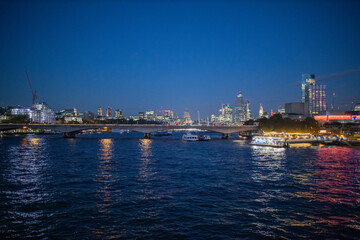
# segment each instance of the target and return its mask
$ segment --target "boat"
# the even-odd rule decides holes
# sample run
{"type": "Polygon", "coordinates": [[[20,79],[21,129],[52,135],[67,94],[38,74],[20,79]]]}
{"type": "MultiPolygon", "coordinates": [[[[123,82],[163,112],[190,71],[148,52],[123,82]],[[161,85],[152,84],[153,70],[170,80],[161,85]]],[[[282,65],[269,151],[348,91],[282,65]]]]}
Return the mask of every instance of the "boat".
{"type": "Polygon", "coordinates": [[[249,144],[252,145],[264,146],[275,147],[289,147],[289,143],[287,142],[285,138],[281,137],[277,137],[261,136],[254,136],[249,144]]]}
{"type": "Polygon", "coordinates": [[[188,132],[182,136],[182,140],[187,141],[199,141],[199,139],[198,135],[197,135],[192,132],[188,132]]]}
{"type": "Polygon", "coordinates": [[[207,141],[211,140],[211,137],[208,135],[200,135],[199,137],[199,141],[207,141]]]}

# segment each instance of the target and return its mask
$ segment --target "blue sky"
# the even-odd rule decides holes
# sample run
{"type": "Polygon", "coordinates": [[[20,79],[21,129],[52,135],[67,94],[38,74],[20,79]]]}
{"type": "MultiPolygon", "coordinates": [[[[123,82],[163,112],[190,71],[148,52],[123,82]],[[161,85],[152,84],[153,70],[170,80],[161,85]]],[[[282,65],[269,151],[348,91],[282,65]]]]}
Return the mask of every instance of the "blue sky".
{"type": "Polygon", "coordinates": [[[258,115],[260,102],[268,112],[287,102],[300,101],[300,83],[302,73],[314,73],[318,78],[325,77],[321,83],[327,84],[329,103],[331,103],[331,93],[336,92],[335,106],[343,106],[360,101],[360,17],[358,13],[360,2],[356,1],[0,1],[0,105],[31,105],[31,94],[23,70],[27,70],[38,95],[38,100],[47,102],[53,109],[59,109],[75,107],[80,111],[87,110],[95,111],[98,106],[122,109],[127,116],[150,109],[169,108],[181,115],[186,107],[194,117],[199,109],[203,118],[217,112],[223,102],[233,105],[237,91],[242,91],[245,98],[250,100],[254,116],[258,115]],[[340,73],[331,78],[333,73],[340,73]]]}

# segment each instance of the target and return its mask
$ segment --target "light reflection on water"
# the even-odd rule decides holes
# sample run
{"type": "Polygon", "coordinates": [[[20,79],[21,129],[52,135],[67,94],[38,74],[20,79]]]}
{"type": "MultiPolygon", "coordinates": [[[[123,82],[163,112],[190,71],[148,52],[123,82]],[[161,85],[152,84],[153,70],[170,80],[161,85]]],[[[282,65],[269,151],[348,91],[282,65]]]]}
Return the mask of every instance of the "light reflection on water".
{"type": "Polygon", "coordinates": [[[111,197],[112,192],[111,190],[111,186],[115,181],[112,175],[112,162],[113,140],[111,139],[101,139],[99,141],[100,147],[99,151],[99,155],[98,172],[96,176],[97,177],[96,181],[100,184],[97,190],[98,196],[102,201],[97,204],[99,213],[109,213],[112,211],[109,207],[111,204],[111,197]]]}
{"type": "Polygon", "coordinates": [[[235,141],[214,141],[190,144],[162,139],[133,139],[109,138],[69,139],[29,136],[25,138],[0,139],[0,149],[5,149],[0,161],[0,235],[5,233],[12,238],[22,239],[26,237],[56,239],[66,238],[105,239],[117,238],[135,239],[139,238],[160,239],[190,238],[197,239],[238,239],[242,238],[257,239],[279,239],[320,238],[325,235],[328,239],[355,238],[360,234],[359,213],[360,154],[356,149],[337,147],[332,148],[282,149],[248,145],[235,141]]]}
{"type": "Polygon", "coordinates": [[[266,181],[279,181],[284,175],[284,163],[286,156],[284,148],[278,148],[258,146],[252,146],[251,148],[253,157],[252,162],[255,166],[252,173],[252,179],[257,182],[266,181]]]}
{"type": "Polygon", "coordinates": [[[39,203],[46,202],[51,196],[45,189],[50,177],[47,172],[48,165],[47,158],[47,144],[45,139],[28,135],[27,137],[22,139],[19,145],[9,148],[9,158],[10,162],[9,166],[2,177],[7,180],[9,188],[4,192],[6,197],[12,204],[8,205],[7,216],[14,225],[23,225],[23,231],[30,231],[29,236],[36,237],[41,237],[44,233],[42,232],[49,228],[45,226],[36,233],[30,230],[34,227],[41,226],[42,224],[41,220],[45,214],[43,209],[29,212],[28,208],[35,206],[39,203]]]}

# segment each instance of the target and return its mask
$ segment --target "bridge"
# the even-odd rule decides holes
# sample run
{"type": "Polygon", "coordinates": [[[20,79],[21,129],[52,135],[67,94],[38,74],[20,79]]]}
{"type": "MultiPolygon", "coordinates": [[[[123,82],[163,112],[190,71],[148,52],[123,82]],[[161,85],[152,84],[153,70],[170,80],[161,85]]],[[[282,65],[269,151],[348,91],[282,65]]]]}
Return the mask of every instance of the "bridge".
{"type": "Polygon", "coordinates": [[[235,126],[216,126],[202,125],[190,126],[170,125],[148,124],[0,124],[0,132],[3,131],[25,128],[51,130],[65,134],[64,137],[71,138],[75,138],[75,135],[79,133],[84,130],[106,128],[126,130],[143,133],[145,138],[151,138],[151,133],[164,130],[187,130],[192,129],[205,130],[211,132],[221,133],[223,139],[228,139],[230,134],[235,133],[242,133],[254,131],[258,130],[258,126],[251,125],[235,126]]]}

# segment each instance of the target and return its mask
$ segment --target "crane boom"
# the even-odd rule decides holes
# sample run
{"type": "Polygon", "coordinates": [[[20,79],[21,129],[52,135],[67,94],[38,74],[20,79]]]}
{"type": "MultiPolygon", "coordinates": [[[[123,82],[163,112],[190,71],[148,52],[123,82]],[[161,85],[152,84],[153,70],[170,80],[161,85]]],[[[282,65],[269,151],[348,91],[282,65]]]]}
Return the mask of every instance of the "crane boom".
{"type": "Polygon", "coordinates": [[[25,72],[28,82],[32,95],[32,104],[34,105],[36,99],[37,99],[36,91],[37,90],[33,91],[30,79],[26,70],[25,72]]]}

